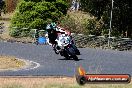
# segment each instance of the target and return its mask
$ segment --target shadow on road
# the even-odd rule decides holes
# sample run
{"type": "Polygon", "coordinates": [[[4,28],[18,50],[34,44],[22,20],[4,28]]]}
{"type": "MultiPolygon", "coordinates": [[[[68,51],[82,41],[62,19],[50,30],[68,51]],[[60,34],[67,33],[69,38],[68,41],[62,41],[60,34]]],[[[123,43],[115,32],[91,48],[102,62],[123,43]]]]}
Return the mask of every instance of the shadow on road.
{"type": "MultiPolygon", "coordinates": [[[[65,58],[61,59],[57,59],[60,60],[75,60],[73,59],[68,59],[65,58]]],[[[85,59],[78,59],[78,61],[83,60],[85,59]]]]}

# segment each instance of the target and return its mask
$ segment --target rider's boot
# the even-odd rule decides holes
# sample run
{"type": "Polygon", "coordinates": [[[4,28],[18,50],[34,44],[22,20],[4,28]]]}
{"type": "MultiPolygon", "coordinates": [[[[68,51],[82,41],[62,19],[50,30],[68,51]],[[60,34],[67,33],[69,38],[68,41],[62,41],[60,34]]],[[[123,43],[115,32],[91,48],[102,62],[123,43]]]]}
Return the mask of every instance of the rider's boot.
{"type": "Polygon", "coordinates": [[[57,45],[55,43],[53,46],[53,50],[54,50],[56,54],[59,54],[59,50],[57,45]]]}

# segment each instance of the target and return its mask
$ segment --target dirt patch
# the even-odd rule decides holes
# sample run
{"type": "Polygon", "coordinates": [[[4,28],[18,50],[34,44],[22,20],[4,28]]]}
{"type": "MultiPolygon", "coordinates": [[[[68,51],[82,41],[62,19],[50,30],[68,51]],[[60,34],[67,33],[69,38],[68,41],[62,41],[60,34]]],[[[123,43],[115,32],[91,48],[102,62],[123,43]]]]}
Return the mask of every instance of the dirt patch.
{"type": "Polygon", "coordinates": [[[19,59],[14,58],[16,57],[6,56],[0,56],[0,71],[9,70],[13,69],[17,69],[21,68],[26,65],[25,62],[19,59]]]}

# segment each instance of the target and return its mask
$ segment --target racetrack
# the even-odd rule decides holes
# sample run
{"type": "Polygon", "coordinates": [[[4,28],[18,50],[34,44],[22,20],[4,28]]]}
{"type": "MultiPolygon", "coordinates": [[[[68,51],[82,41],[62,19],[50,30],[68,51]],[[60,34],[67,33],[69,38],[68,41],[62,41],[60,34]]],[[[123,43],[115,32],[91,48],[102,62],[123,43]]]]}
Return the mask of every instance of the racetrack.
{"type": "Polygon", "coordinates": [[[56,55],[50,46],[44,45],[25,44],[19,43],[0,42],[0,55],[8,55],[15,56],[18,58],[24,59],[32,62],[33,63],[31,67],[24,69],[13,71],[8,71],[0,72],[0,76],[72,76],[75,74],[75,70],[78,66],[82,66],[87,72],[88,73],[104,73],[104,74],[108,73],[121,74],[119,73],[128,74],[132,74],[132,52],[124,51],[103,50],[99,49],[83,48],[81,48],[79,49],[82,55],[78,56],[80,60],[79,61],[69,60],[65,60],[64,57],[59,56],[61,55],[56,55]]]}

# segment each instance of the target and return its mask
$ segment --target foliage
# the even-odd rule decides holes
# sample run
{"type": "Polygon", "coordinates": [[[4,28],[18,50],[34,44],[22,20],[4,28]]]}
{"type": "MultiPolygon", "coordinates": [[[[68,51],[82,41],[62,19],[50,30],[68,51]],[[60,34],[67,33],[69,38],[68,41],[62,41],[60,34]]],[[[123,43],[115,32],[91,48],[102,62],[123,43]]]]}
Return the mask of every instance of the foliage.
{"type": "MultiPolygon", "coordinates": [[[[62,0],[58,0],[50,2],[49,1],[39,0],[22,0],[18,5],[15,11],[15,13],[11,21],[11,28],[13,27],[17,27],[21,29],[21,31],[24,35],[22,36],[28,35],[29,32],[30,34],[30,29],[45,29],[46,24],[53,21],[56,21],[61,17],[67,13],[67,4],[62,0]],[[25,28],[25,27],[29,29],[28,32],[23,32],[26,31],[21,28],[24,28],[25,28]],[[27,34],[24,34],[25,33],[27,34]]],[[[23,35],[19,32],[18,32],[19,34],[16,33],[15,35],[11,33],[15,33],[11,31],[14,31],[14,29],[11,29],[10,35],[15,37],[17,34],[17,36],[21,36],[23,35]]]]}
{"type": "Polygon", "coordinates": [[[96,21],[92,19],[89,19],[86,26],[87,32],[86,33],[94,35],[92,34],[95,34],[96,30],[95,27],[96,21]]]}
{"type": "Polygon", "coordinates": [[[70,15],[65,16],[63,19],[60,19],[61,25],[59,26],[62,26],[68,29],[72,32],[76,32],[77,33],[75,22],[76,21],[72,18],[68,16],[70,15]]]}
{"type": "MultiPolygon", "coordinates": [[[[112,35],[115,36],[120,36],[122,35],[127,37],[131,37],[132,35],[132,30],[131,32],[132,26],[131,27],[132,23],[132,11],[131,13],[132,8],[131,4],[132,4],[131,0],[114,0],[113,14],[112,23],[112,35]],[[126,33],[127,31],[127,35],[126,33]]],[[[109,26],[110,22],[109,24],[110,19],[111,9],[112,6],[110,5],[112,4],[111,0],[81,0],[81,5],[82,9],[81,7],[82,10],[90,13],[96,17],[97,17],[98,22],[101,18],[102,19],[104,23],[103,26],[104,29],[107,30],[109,29],[109,26]]]]}
{"type": "Polygon", "coordinates": [[[60,25],[68,30],[69,30],[74,33],[77,33],[86,34],[87,29],[86,28],[86,24],[88,19],[92,19],[88,17],[90,16],[88,15],[87,15],[81,12],[73,13],[75,12],[68,12],[68,14],[64,17],[60,19],[60,25]]]}

